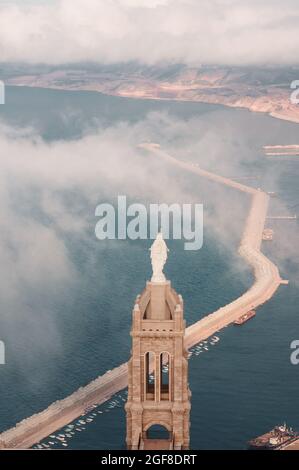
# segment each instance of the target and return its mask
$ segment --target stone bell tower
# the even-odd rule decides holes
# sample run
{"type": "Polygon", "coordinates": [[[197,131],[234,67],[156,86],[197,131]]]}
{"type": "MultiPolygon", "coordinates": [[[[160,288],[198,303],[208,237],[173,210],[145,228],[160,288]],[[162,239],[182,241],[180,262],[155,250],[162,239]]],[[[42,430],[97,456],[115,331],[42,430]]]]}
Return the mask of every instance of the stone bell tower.
{"type": "Polygon", "coordinates": [[[143,292],[137,296],[133,312],[133,320],[131,332],[132,340],[131,357],[128,364],[128,399],[125,406],[127,423],[127,449],[189,449],[190,405],[191,393],[188,386],[188,358],[184,343],[185,321],[183,315],[183,298],[177,294],[163,274],[163,268],[167,258],[168,249],[160,232],[151,248],[151,256],[153,271],[153,278],[147,283],[143,292]]]}

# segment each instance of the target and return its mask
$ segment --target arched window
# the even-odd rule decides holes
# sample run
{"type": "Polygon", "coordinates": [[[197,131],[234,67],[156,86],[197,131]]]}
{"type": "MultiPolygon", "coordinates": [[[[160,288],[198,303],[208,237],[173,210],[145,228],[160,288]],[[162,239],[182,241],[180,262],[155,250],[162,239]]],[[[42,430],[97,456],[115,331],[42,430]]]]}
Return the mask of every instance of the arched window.
{"type": "Polygon", "coordinates": [[[169,353],[165,352],[164,352],[160,354],[160,394],[161,400],[168,400],[170,399],[169,395],[170,383],[170,357],[169,353]]]}
{"type": "Polygon", "coordinates": [[[154,400],[155,398],[155,354],[152,352],[147,352],[145,355],[145,388],[146,400],[154,400]]]}

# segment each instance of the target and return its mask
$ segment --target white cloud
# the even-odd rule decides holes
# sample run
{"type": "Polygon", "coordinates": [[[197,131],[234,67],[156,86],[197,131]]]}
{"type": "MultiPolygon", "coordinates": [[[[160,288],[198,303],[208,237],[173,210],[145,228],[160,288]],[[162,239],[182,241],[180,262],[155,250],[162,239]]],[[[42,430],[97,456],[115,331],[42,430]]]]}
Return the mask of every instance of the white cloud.
{"type": "Polygon", "coordinates": [[[0,4],[0,61],[14,61],[56,63],[91,61],[110,63],[135,60],[150,64],[162,61],[183,62],[190,64],[211,63],[242,64],[253,64],[270,63],[283,64],[298,63],[297,45],[298,31],[299,5],[298,0],[287,0],[283,2],[279,0],[102,0],[53,0],[46,3],[0,4]]]}

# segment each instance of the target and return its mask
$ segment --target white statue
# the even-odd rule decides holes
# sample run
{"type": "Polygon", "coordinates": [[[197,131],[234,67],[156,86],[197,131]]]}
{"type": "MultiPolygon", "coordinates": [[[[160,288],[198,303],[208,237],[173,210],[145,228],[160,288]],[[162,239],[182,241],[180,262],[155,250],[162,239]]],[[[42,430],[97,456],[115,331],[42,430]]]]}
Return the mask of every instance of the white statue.
{"type": "Polygon", "coordinates": [[[169,250],[164,240],[161,231],[157,235],[157,236],[150,249],[151,253],[151,261],[153,273],[151,281],[154,282],[165,282],[166,280],[165,276],[163,272],[163,268],[166,262],[167,258],[167,253],[169,250]]]}

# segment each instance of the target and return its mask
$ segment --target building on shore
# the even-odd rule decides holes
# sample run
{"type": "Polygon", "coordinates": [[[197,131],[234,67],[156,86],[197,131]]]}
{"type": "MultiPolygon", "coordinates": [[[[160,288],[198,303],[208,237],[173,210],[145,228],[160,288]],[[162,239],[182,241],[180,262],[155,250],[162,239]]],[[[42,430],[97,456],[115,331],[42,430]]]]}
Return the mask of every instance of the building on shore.
{"type": "Polygon", "coordinates": [[[151,248],[151,255],[153,274],[151,281],[147,283],[143,292],[137,297],[133,312],[133,320],[131,332],[132,341],[131,357],[128,366],[128,399],[125,406],[127,423],[127,447],[132,450],[141,449],[189,449],[190,409],[190,402],[191,394],[188,383],[188,353],[184,346],[185,323],[183,301],[182,297],[177,294],[163,274],[163,268],[166,261],[168,249],[163,238],[159,233],[151,248]]]}

